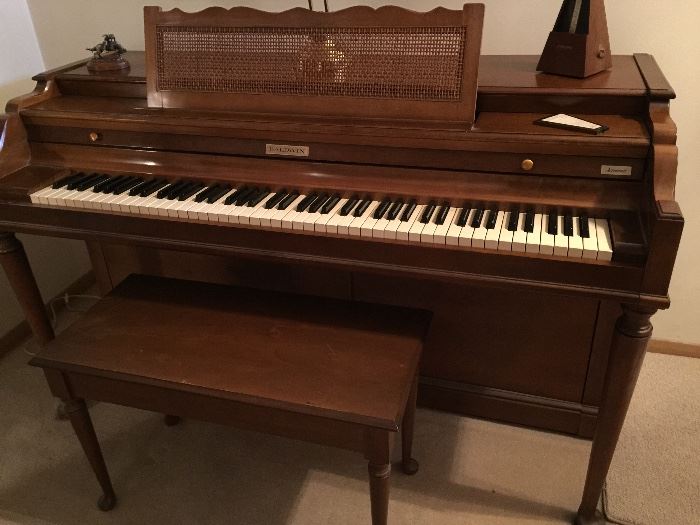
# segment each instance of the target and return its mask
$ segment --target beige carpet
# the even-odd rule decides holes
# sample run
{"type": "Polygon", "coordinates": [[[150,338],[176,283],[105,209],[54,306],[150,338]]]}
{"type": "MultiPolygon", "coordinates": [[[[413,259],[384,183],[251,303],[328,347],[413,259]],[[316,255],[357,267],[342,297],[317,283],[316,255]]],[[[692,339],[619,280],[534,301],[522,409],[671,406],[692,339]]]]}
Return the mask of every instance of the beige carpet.
{"type": "Polygon", "coordinates": [[[640,525],[674,524],[685,525],[700,525],[700,359],[648,354],[639,381],[607,480],[604,502],[608,517],[615,521],[640,525]]]}

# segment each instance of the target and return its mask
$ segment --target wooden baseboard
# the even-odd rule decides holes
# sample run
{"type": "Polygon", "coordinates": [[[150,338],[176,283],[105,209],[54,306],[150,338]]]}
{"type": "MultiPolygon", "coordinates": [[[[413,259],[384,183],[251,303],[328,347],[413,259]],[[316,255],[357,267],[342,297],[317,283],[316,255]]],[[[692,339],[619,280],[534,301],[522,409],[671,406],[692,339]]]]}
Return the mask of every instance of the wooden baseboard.
{"type": "MultiPolygon", "coordinates": [[[[17,325],[9,330],[5,335],[0,336],[0,357],[18,346],[24,341],[31,336],[31,331],[26,321],[22,321],[17,325]]],[[[83,275],[54,297],[50,302],[62,297],[66,294],[80,294],[95,284],[95,274],[91,271],[83,275]]],[[[57,312],[60,312],[65,306],[62,302],[58,302],[57,312]]]]}
{"type": "Polygon", "coordinates": [[[651,340],[648,346],[648,351],[650,352],[669,355],[694,358],[700,359],[700,345],[697,345],[660,340],[651,340]]]}
{"type": "Polygon", "coordinates": [[[592,438],[597,421],[597,408],[580,404],[486,387],[431,378],[421,377],[418,402],[421,406],[474,417],[562,433],[588,439],[592,438]]]}

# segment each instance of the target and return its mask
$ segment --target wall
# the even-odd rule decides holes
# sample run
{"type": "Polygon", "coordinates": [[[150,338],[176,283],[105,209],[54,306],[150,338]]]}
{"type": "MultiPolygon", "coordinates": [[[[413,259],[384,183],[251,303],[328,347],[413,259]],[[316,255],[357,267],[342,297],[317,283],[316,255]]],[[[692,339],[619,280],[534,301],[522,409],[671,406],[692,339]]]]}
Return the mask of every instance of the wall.
{"type": "MultiPolygon", "coordinates": [[[[700,76],[700,34],[696,27],[700,14],[700,3],[693,0],[676,0],[669,2],[654,0],[614,0],[607,3],[613,53],[647,52],[654,54],[680,97],[673,105],[673,115],[679,127],[680,160],[678,198],[688,221],[671,292],[674,303],[671,311],[659,313],[655,319],[657,338],[700,344],[700,323],[696,319],[700,309],[700,277],[695,269],[696,259],[700,258],[700,206],[694,206],[700,193],[700,180],[693,176],[694,167],[700,165],[700,118],[697,80],[700,76]]],[[[114,32],[127,48],[143,49],[142,8],[146,2],[130,0],[108,3],[85,0],[63,0],[58,10],[55,0],[29,0],[29,5],[37,31],[40,47],[47,66],[51,67],[85,56],[84,48],[97,42],[103,32],[114,32]]],[[[483,52],[487,54],[539,54],[561,4],[560,0],[485,0],[486,12],[483,52]]],[[[210,5],[247,5],[270,10],[281,10],[306,4],[305,0],[285,2],[268,0],[254,2],[181,0],[148,3],[194,11],[210,5]]],[[[414,0],[395,0],[391,3],[419,10],[428,10],[440,3],[414,0]]],[[[358,3],[362,3],[376,7],[386,2],[357,2],[329,0],[331,9],[336,10],[358,3]]],[[[457,0],[445,0],[441,5],[457,9],[462,3],[457,0]]],[[[314,0],[318,10],[322,0],[314,0]]]]}
{"type": "MultiPolygon", "coordinates": [[[[0,0],[0,107],[4,107],[4,102],[17,95],[31,91],[35,84],[31,80],[31,76],[45,69],[28,8],[24,0],[0,0]]],[[[25,245],[44,297],[49,298],[57,294],[89,269],[89,260],[82,244],[75,241],[67,241],[29,236],[22,236],[22,241],[25,245]],[[62,264],[55,264],[59,259],[62,264]]],[[[0,271],[0,337],[23,319],[21,312],[10,289],[4,273],[0,271]]]]}

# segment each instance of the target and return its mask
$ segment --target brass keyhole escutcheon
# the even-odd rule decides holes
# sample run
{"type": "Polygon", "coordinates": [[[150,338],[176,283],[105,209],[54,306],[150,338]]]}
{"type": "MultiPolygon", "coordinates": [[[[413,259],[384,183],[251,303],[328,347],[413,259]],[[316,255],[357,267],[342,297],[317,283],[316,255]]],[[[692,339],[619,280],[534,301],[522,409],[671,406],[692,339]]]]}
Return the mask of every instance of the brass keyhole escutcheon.
{"type": "Polygon", "coordinates": [[[598,52],[597,57],[600,59],[604,59],[606,56],[606,50],[604,49],[600,49],[598,52]]]}
{"type": "Polygon", "coordinates": [[[521,168],[526,171],[531,171],[534,167],[534,161],[530,159],[524,159],[521,164],[521,168]]]}
{"type": "Polygon", "coordinates": [[[99,141],[101,139],[101,135],[97,132],[95,131],[93,131],[89,133],[89,140],[94,143],[99,141]]]}

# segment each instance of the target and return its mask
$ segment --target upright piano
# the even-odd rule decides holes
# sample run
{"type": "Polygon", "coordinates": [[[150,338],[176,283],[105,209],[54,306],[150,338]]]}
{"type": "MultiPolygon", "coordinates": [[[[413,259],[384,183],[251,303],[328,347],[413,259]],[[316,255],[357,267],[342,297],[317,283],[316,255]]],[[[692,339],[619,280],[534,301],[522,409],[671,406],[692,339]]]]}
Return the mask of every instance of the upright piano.
{"type": "MultiPolygon", "coordinates": [[[[239,7],[232,10],[209,9],[193,15],[147,9],[147,20],[167,15],[189,23],[191,15],[206,26],[228,16],[246,21],[273,16],[272,27],[301,26],[294,39],[298,76],[290,82],[242,81],[205,85],[192,97],[176,97],[178,87],[195,84],[204,66],[195,53],[181,63],[163,59],[170,35],[155,21],[146,36],[149,53],[129,52],[130,70],[94,73],[87,69],[85,60],[37,75],[35,91],[11,100],[0,120],[0,260],[39,342],[54,336],[17,232],[85,240],[101,290],[106,292],[131,273],[152,274],[264,288],[428,308],[435,313],[422,364],[420,402],[425,406],[595,439],[577,523],[597,523],[596,506],[651,333],[650,317],[669,306],[668,290],[684,220],[674,195],[677,160],[676,128],[668,112],[674,93],[651,55],[614,56],[612,69],[584,80],[536,73],[537,56],[506,56],[456,57],[479,76],[473,112],[432,110],[434,100],[463,86],[458,84],[427,93],[392,91],[378,66],[363,81],[372,96],[343,91],[354,45],[375,46],[381,27],[362,41],[327,28],[379,16],[393,21],[393,33],[410,42],[397,26],[418,26],[413,13],[397,8],[355,8],[325,15],[297,9],[274,16],[239,7]],[[609,127],[601,136],[536,126],[535,120],[561,112],[609,127]],[[210,108],[207,93],[229,91],[236,96],[210,108]]],[[[252,78],[260,66],[259,33],[237,52],[259,54],[237,58],[252,78]]],[[[451,51],[429,57],[434,78],[444,78],[451,51]]],[[[426,15],[438,18],[456,13],[440,8],[426,15]]],[[[448,47],[451,37],[442,35],[439,42],[448,47]]]]}

